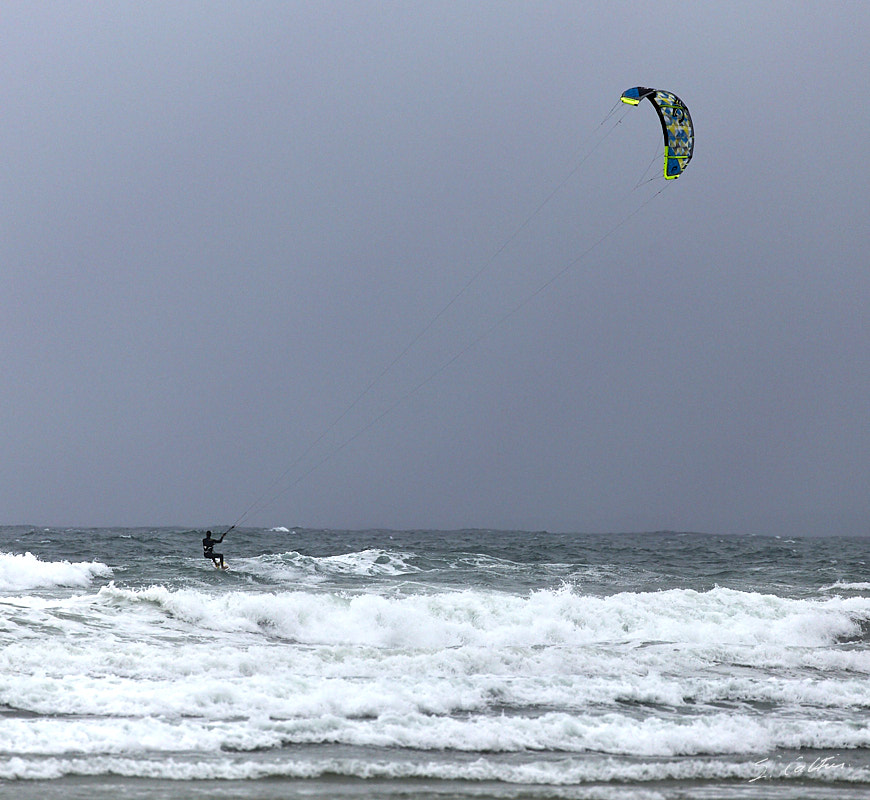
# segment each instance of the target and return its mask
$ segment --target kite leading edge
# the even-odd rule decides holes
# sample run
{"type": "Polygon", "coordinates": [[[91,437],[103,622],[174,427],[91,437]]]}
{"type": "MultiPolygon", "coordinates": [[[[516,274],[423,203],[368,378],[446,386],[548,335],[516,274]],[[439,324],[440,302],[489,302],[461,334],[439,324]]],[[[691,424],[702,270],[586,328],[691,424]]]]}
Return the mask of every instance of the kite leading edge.
{"type": "Polygon", "coordinates": [[[678,178],[692,158],[694,142],[693,126],[688,109],[678,97],[670,92],[643,87],[636,87],[625,90],[621,97],[622,102],[632,105],[638,105],[642,99],[647,98],[655,108],[660,119],[663,131],[665,148],[664,161],[664,178],[669,179],[678,178]]]}

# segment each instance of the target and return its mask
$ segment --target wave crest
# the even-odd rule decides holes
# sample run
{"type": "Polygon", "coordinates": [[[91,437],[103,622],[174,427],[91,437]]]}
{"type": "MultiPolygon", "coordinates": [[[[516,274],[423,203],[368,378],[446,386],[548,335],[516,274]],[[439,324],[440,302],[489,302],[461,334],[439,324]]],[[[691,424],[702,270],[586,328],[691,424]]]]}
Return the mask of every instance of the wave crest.
{"type": "Polygon", "coordinates": [[[22,554],[0,553],[0,591],[15,592],[57,587],[87,587],[96,577],[109,577],[113,574],[111,568],[101,562],[76,562],[72,563],[68,561],[50,562],[43,561],[29,552],[22,554]]]}

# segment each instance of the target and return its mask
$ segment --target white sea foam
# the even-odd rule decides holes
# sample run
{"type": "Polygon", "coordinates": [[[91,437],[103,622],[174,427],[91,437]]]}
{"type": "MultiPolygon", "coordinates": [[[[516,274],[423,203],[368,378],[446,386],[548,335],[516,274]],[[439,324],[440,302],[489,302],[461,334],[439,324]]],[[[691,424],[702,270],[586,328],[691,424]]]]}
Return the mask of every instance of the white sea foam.
{"type": "Polygon", "coordinates": [[[288,592],[272,593],[230,592],[214,597],[196,590],[172,590],[159,586],[137,591],[108,586],[99,590],[102,597],[130,602],[156,604],[173,617],[210,629],[243,632],[261,631],[310,644],[347,644],[397,648],[438,648],[470,645],[492,647],[576,646],[618,641],[630,643],[663,642],[704,645],[722,645],[818,647],[861,634],[861,623],[870,620],[870,598],[791,599],[719,588],[706,592],[676,589],[653,593],[624,593],[602,598],[579,594],[571,589],[533,591],[528,597],[476,590],[393,597],[369,593],[354,596],[334,593],[288,592]]]}
{"type": "Polygon", "coordinates": [[[309,586],[316,585],[335,577],[356,577],[399,576],[417,573],[422,570],[410,563],[411,554],[379,549],[370,549],[340,555],[316,557],[293,552],[266,555],[249,558],[234,559],[233,567],[236,572],[263,578],[273,583],[309,586]]]}
{"type": "MultiPolygon", "coordinates": [[[[215,743],[239,748],[268,747],[287,741],[468,749],[561,748],[648,754],[763,751],[773,746],[864,747],[869,733],[842,725],[836,713],[865,705],[869,652],[828,647],[870,615],[868,598],[793,600],[722,590],[700,593],[683,591],[591,598],[567,588],[521,596],[472,590],[405,597],[304,592],[211,594],[194,589],[174,590],[159,586],[136,590],[109,585],[93,595],[59,599],[18,598],[5,618],[0,651],[0,704],[36,714],[119,717],[125,726],[152,725],[141,716],[173,723],[156,738],[180,748],[185,736],[207,748],[215,743]],[[682,715],[678,725],[654,717],[638,722],[632,708],[706,709],[706,716],[682,715]],[[745,706],[759,703],[779,707],[767,728],[745,714],[745,706]],[[232,741],[217,733],[222,719],[249,720],[235,725],[232,741]],[[814,722],[788,721],[790,712],[812,707],[814,722]],[[470,713],[482,715],[472,720],[453,719],[470,713]],[[37,635],[52,628],[61,635],[37,635]],[[722,703],[733,711],[719,714],[722,703]]],[[[33,740],[35,749],[64,741],[64,721],[42,728],[4,721],[8,744],[33,740]]],[[[115,720],[81,738],[72,725],[68,740],[97,742],[126,741],[125,727],[115,736],[115,720]]]]}
{"type": "Polygon", "coordinates": [[[68,561],[46,562],[28,552],[23,554],[0,553],[0,592],[17,592],[56,587],[87,587],[96,577],[110,577],[113,571],[104,564],[97,562],[80,562],[72,563],[68,561]]]}
{"type": "MultiPolygon", "coordinates": [[[[373,540],[365,538],[356,552],[316,557],[297,552],[232,558],[232,571],[219,575],[185,568],[190,559],[149,561],[146,569],[118,568],[116,584],[98,563],[48,564],[48,569],[67,568],[84,584],[47,581],[43,563],[29,555],[15,575],[42,571],[38,591],[10,589],[0,594],[0,781],[99,775],[188,780],[241,780],[273,777],[491,781],[515,784],[517,796],[536,783],[553,797],[658,797],[660,781],[694,781],[805,780],[854,782],[856,794],[870,784],[868,702],[870,597],[858,584],[837,583],[806,598],[814,577],[791,597],[716,587],[708,591],[674,588],[653,592],[585,593],[600,566],[545,565],[531,581],[520,563],[471,553],[416,552],[416,546],[361,549],[373,540]],[[785,759],[839,753],[842,766],[799,775],[785,759]]],[[[746,784],[747,797],[766,784],[746,784]]]]}
{"type": "Polygon", "coordinates": [[[318,565],[321,569],[338,574],[348,574],[364,576],[385,575],[399,575],[420,572],[420,569],[408,563],[412,554],[378,549],[366,549],[366,550],[333,556],[323,557],[317,560],[318,565]]]}
{"type": "Polygon", "coordinates": [[[870,582],[849,582],[837,581],[834,584],[820,588],[818,591],[825,592],[841,590],[858,591],[870,591],[870,582]]]}
{"type": "MultiPolygon", "coordinates": [[[[183,781],[196,780],[253,780],[278,777],[312,779],[328,776],[341,776],[365,779],[419,779],[489,781],[525,785],[568,786],[607,782],[641,783],[668,780],[694,781],[703,780],[739,780],[749,783],[760,775],[781,780],[859,783],[870,781],[870,769],[849,766],[848,759],[838,759],[835,766],[799,772],[785,763],[774,763],[769,773],[761,773],[765,766],[752,759],[695,759],[637,762],[605,757],[594,761],[569,757],[512,764],[488,756],[465,762],[447,761],[427,756],[409,760],[388,760],[376,758],[343,758],[329,757],[314,759],[286,757],[280,759],[254,760],[224,755],[219,759],[199,758],[193,761],[172,757],[158,759],[111,756],[28,759],[19,756],[0,760],[0,780],[41,780],[72,776],[110,775],[183,781]]],[[[616,786],[612,795],[603,795],[599,787],[590,797],[662,797],[658,794],[648,795],[626,794],[626,787],[616,786]]],[[[757,784],[751,796],[760,795],[757,784]]],[[[580,792],[571,797],[584,797],[580,792]]]]}

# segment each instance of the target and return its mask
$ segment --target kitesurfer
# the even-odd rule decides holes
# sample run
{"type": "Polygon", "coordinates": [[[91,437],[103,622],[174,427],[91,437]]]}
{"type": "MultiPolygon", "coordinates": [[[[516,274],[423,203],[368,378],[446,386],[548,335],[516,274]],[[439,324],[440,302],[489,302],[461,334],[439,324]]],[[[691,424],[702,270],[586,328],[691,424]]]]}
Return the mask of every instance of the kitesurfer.
{"type": "Polygon", "coordinates": [[[221,535],[219,539],[214,539],[210,530],[207,530],[205,537],[202,541],[204,557],[211,560],[216,568],[226,569],[224,562],[223,554],[213,552],[214,545],[223,541],[225,533],[221,535]]]}

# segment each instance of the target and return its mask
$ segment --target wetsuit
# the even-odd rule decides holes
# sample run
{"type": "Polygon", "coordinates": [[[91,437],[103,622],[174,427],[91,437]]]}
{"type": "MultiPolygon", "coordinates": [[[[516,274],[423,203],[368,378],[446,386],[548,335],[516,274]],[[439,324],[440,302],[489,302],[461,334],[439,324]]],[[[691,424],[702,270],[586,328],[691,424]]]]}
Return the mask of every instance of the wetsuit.
{"type": "Polygon", "coordinates": [[[218,539],[213,539],[212,536],[211,531],[207,531],[205,538],[202,541],[204,557],[213,561],[217,567],[217,561],[220,560],[220,567],[224,568],[224,559],[223,554],[213,552],[214,545],[223,541],[224,536],[223,535],[218,539]]]}

